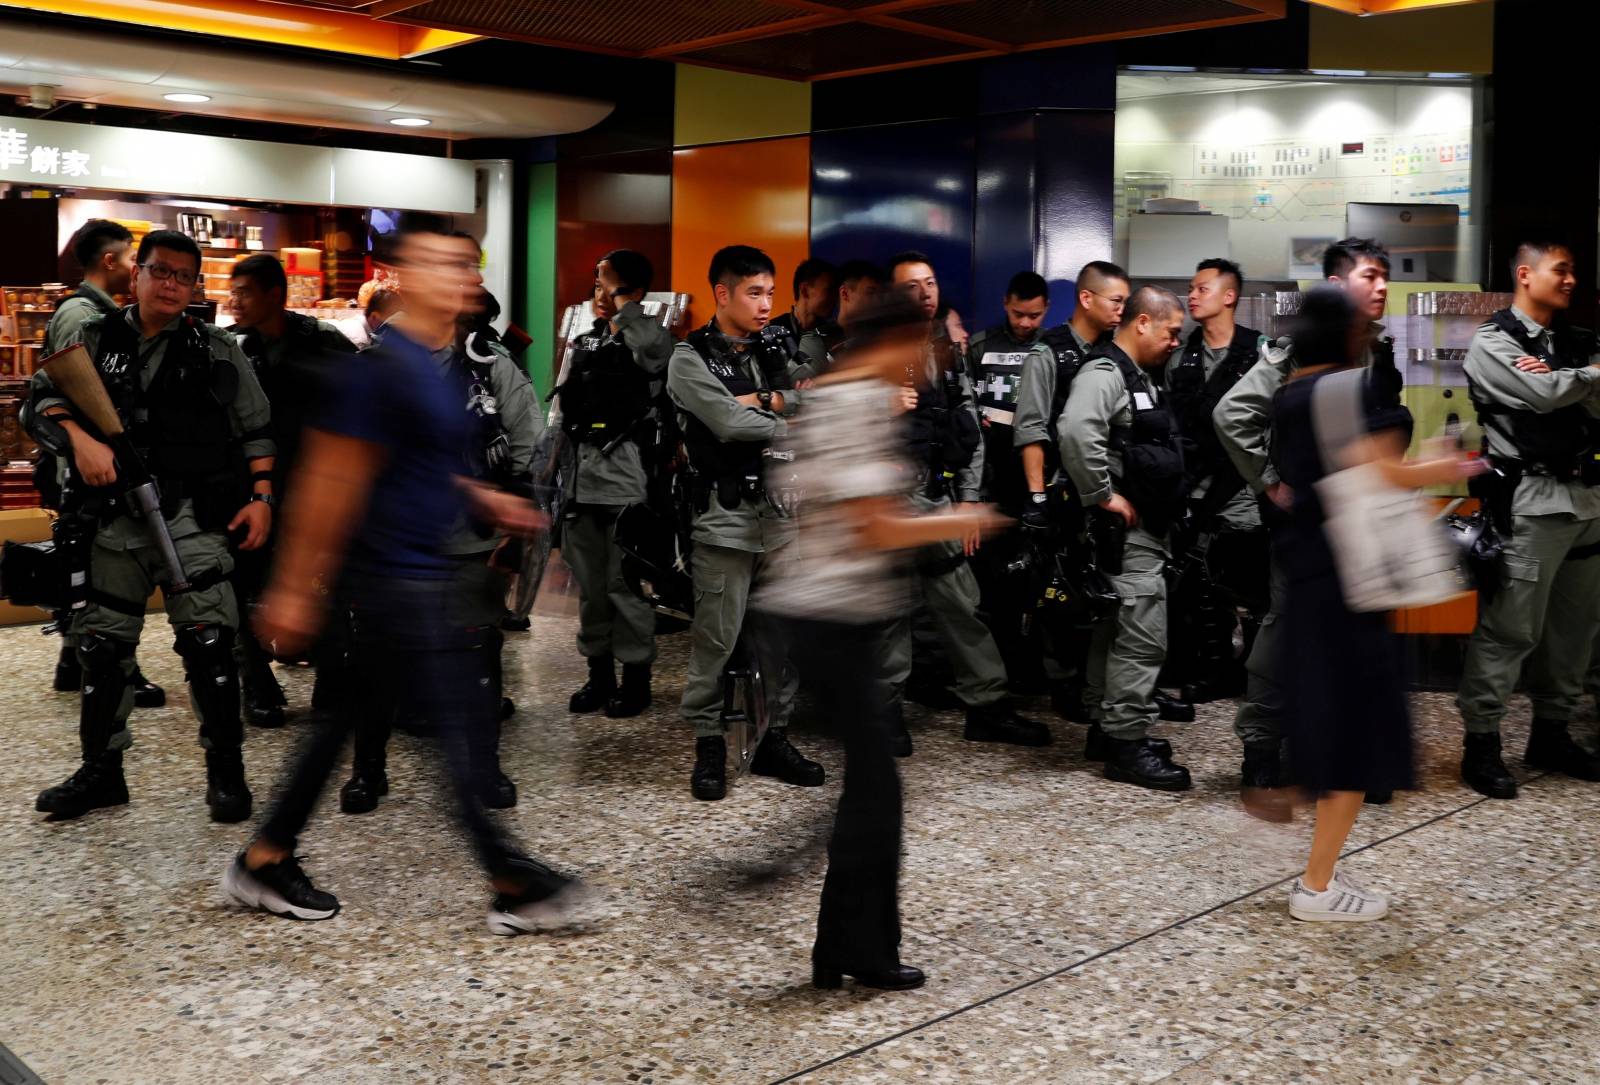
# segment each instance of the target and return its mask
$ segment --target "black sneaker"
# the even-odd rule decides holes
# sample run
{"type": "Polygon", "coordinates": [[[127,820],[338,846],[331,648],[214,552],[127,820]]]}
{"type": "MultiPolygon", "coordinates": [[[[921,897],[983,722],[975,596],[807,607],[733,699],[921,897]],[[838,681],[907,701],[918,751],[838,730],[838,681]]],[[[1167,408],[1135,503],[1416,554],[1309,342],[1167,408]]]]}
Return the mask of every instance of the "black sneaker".
{"type": "Polygon", "coordinates": [[[294,856],[252,871],[245,866],[245,853],[241,852],[229,866],[223,877],[223,889],[233,899],[249,907],[262,909],[276,915],[304,920],[322,920],[332,918],[340,909],[340,903],[332,894],[316,889],[294,856]]]}

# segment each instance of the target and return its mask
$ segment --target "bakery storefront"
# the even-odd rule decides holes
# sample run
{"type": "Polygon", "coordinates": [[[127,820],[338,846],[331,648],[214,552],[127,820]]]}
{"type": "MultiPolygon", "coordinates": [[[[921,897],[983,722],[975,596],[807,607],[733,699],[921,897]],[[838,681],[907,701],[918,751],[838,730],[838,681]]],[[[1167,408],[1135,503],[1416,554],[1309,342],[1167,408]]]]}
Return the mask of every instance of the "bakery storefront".
{"type": "MultiPolygon", "coordinates": [[[[438,157],[227,138],[0,116],[0,357],[0,537],[21,541],[48,537],[49,523],[30,481],[38,451],[17,420],[30,378],[41,361],[44,331],[57,304],[77,287],[80,273],[70,249],[74,233],[91,218],[118,220],[138,237],[157,229],[178,229],[199,243],[204,258],[194,297],[195,312],[220,325],[230,324],[226,303],[233,262],[253,252],[274,252],[289,272],[289,305],[293,310],[337,323],[357,342],[365,335],[364,315],[356,302],[362,286],[374,277],[373,244],[405,209],[450,214],[458,227],[485,236],[481,172],[499,165],[438,157]]],[[[38,620],[38,611],[0,610],[0,620],[38,620]]],[[[485,247],[504,250],[504,240],[484,236],[485,247]]]]}

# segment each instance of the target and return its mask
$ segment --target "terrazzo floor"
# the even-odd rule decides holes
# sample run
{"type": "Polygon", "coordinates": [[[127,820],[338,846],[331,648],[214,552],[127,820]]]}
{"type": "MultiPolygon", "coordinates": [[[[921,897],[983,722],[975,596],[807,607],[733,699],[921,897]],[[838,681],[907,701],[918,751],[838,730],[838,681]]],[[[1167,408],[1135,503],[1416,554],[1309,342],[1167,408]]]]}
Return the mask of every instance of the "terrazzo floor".
{"type": "MultiPolygon", "coordinates": [[[[820,836],[837,793],[838,745],[798,725],[793,737],[831,769],[829,786],[805,791],[760,779],[740,782],[723,803],[696,803],[686,789],[692,744],[675,716],[687,637],[664,638],[654,714],[627,722],[567,715],[564,702],[583,677],[562,597],[547,595],[533,633],[509,636],[507,689],[521,709],[506,728],[505,761],[523,796],[511,819],[533,852],[580,873],[609,894],[611,918],[588,934],[500,939],[484,929],[485,888],[438,800],[439,774],[416,739],[396,737],[391,795],[373,815],[344,817],[330,795],[300,846],[308,871],[345,903],[336,920],[301,924],[239,910],[223,900],[217,878],[247,833],[205,819],[202,764],[184,697],[135,717],[128,806],[55,825],[32,812],[35,793],[73,768],[75,698],[47,690],[56,642],[30,627],[1,630],[0,870],[1,1043],[48,1083],[310,1082],[779,1083],[857,1085],[1174,1082],[1590,1083],[1600,1079],[1600,888],[1595,787],[1552,776],[1529,779],[1518,802],[1484,802],[1454,779],[1459,727],[1446,695],[1415,696],[1425,789],[1361,814],[1347,868],[1398,897],[1390,919],[1369,925],[1298,925],[1287,917],[1284,897],[1310,837],[1309,817],[1269,826],[1239,811],[1231,703],[1203,706],[1196,724],[1163,728],[1197,779],[1192,793],[1164,796],[1105,781],[1081,759],[1082,729],[1051,719],[1058,742],[1043,752],[963,743],[957,714],[912,713],[917,756],[902,764],[907,805],[903,885],[904,959],[928,971],[929,985],[909,994],[811,990],[808,957],[822,872],[820,836]]],[[[259,810],[293,735],[295,726],[248,735],[247,757],[259,810]]],[[[183,690],[169,635],[154,623],[143,667],[173,695],[183,690]]],[[[284,671],[293,708],[306,706],[310,673],[284,671]]],[[[1528,717],[1520,699],[1507,728],[1507,747],[1520,752],[1528,717]]]]}

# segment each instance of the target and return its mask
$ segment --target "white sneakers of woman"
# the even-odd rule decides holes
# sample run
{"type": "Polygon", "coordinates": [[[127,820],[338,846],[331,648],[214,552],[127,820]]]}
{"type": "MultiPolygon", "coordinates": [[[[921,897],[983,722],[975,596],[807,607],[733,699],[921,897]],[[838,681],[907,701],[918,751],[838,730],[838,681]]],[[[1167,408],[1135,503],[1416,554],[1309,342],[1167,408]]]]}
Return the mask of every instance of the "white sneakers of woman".
{"type": "Polygon", "coordinates": [[[1337,868],[1326,890],[1318,893],[1309,888],[1297,877],[1290,894],[1289,910],[1292,917],[1305,921],[1340,922],[1362,922],[1380,919],[1387,914],[1390,902],[1387,896],[1367,888],[1351,876],[1337,868]]]}

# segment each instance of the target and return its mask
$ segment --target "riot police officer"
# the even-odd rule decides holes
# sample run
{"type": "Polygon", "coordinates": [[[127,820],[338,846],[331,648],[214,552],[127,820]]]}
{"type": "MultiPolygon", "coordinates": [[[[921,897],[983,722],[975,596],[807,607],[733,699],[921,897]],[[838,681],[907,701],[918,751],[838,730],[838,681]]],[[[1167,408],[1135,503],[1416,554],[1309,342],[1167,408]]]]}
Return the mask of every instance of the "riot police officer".
{"type": "MultiPolygon", "coordinates": [[[[1274,395],[1295,366],[1293,342],[1286,337],[1261,346],[1259,360],[1216,405],[1212,418],[1221,445],[1257,499],[1269,532],[1282,524],[1290,494],[1270,462],[1271,410],[1274,395]]],[[[1246,662],[1247,684],[1235,718],[1235,731],[1244,746],[1241,780],[1243,789],[1276,789],[1286,780],[1282,764],[1284,693],[1276,677],[1279,615],[1288,585],[1282,563],[1272,559],[1269,565],[1269,603],[1246,662]]],[[[1349,294],[1357,326],[1351,329],[1359,344],[1357,354],[1379,387],[1385,403],[1399,404],[1401,378],[1394,362],[1393,345],[1379,320],[1385,311],[1390,268],[1388,252],[1376,240],[1352,237],[1335,242],[1324,251],[1324,279],[1349,294]]]]}
{"type": "MultiPolygon", "coordinates": [[[[1013,439],[1019,456],[1026,491],[1021,519],[1021,529],[1043,539],[1053,530],[1047,500],[1047,487],[1057,481],[1059,469],[1055,432],[1075,374],[1093,348],[1106,344],[1119,323],[1131,287],[1126,272],[1112,262],[1092,261],[1079,270],[1076,280],[1076,306],[1069,321],[1040,335],[1025,359],[1015,401],[1013,439]]],[[[1091,722],[1084,698],[1087,641],[1079,630],[1054,636],[1044,663],[1050,680],[1052,705],[1059,715],[1076,722],[1091,722]]]]}
{"type": "Polygon", "coordinates": [[[793,305],[790,311],[774,318],[768,323],[769,334],[778,336],[785,341],[787,353],[794,357],[796,364],[803,362],[799,357],[800,345],[808,335],[821,325],[831,321],[837,310],[836,270],[833,264],[823,259],[812,257],[801,262],[796,268],[793,278],[793,305]]]}
{"type": "MultiPolygon", "coordinates": [[[[73,253],[84,273],[77,290],[59,304],[46,327],[43,350],[46,357],[82,340],[82,327],[89,319],[121,312],[114,295],[126,295],[131,283],[135,258],[132,232],[113,220],[95,219],[85,224],[72,238],[73,253]]],[[[52,683],[58,692],[78,691],[81,686],[81,669],[78,663],[76,638],[70,631],[70,615],[55,614],[55,624],[63,640],[52,683]]],[[[52,455],[45,455],[36,470],[47,506],[60,510],[60,492],[66,481],[64,463],[52,455]]],[[[166,700],[164,690],[145,678],[135,659],[132,680],[135,707],[162,707],[166,700]]]]}
{"type": "MultiPolygon", "coordinates": [[[[166,604],[199,722],[207,769],[206,799],[213,820],[231,822],[248,818],[252,801],[244,776],[237,668],[231,653],[240,622],[228,577],[232,567],[227,532],[241,532],[240,549],[253,550],[265,544],[271,525],[273,448],[267,401],[242,350],[230,335],[185,314],[201,264],[198,246],[182,233],[162,230],[147,234],[138,247],[133,289],[137,303],[118,315],[90,320],[82,329],[83,341],[126,428],[160,486],[164,518],[188,583],[186,591],[167,591],[166,604]]],[[[67,780],[39,794],[37,809],[63,819],[128,801],[121,756],[130,741],[125,724],[131,705],[132,658],[143,626],[145,601],[158,583],[171,586],[173,570],[164,568],[150,527],[131,513],[117,482],[120,466],[109,448],[73,417],[70,403],[41,371],[32,388],[31,424],[41,442],[72,458],[74,472],[87,486],[78,509],[98,515],[102,525],[94,536],[87,604],[74,620],[84,681],[79,713],[83,766],[67,780]]]]}
{"type": "Polygon", "coordinates": [[[1188,769],[1173,762],[1169,743],[1149,738],[1148,730],[1159,714],[1153,696],[1166,651],[1167,628],[1165,567],[1170,555],[1169,534],[1184,512],[1185,484],[1182,442],[1174,415],[1147,371],[1161,366],[1177,345],[1184,313],[1176,296],[1161,288],[1145,286],[1127,298],[1113,342],[1096,350],[1075,375],[1056,430],[1062,469],[1073,484],[1079,505],[1090,511],[1103,571],[1108,575],[1123,605],[1095,624],[1085,685],[1094,722],[1085,754],[1090,760],[1104,759],[1106,778],[1158,790],[1185,790],[1192,785],[1188,769]]]}
{"type": "MultiPolygon", "coordinates": [[[[326,367],[356,348],[333,324],[286,310],[287,275],[280,261],[272,254],[258,253],[242,258],[231,270],[229,305],[241,343],[271,407],[274,449],[273,488],[281,505],[298,455],[303,428],[325,385],[326,367]]],[[[240,669],[242,710],[246,719],[255,726],[275,727],[283,725],[285,699],[263,648],[252,635],[236,639],[235,653],[240,669]]],[[[272,556],[271,546],[235,555],[234,587],[247,616],[266,583],[272,556]]]]}
{"type": "MultiPolygon", "coordinates": [[[[774,264],[761,250],[737,244],[717,251],[708,274],[716,305],[715,318],[675,347],[668,369],[668,392],[678,409],[692,473],[691,498],[694,504],[692,571],[695,596],[691,650],[680,712],[696,736],[696,757],[690,780],[694,797],[714,802],[726,794],[726,743],[723,717],[725,669],[738,644],[752,587],[774,575],[778,564],[792,559],[794,526],[765,494],[765,454],[771,441],[787,433],[784,415],[796,411],[798,397],[789,380],[788,359],[761,336],[772,307],[774,264]]],[[[792,675],[783,675],[770,726],[751,764],[751,771],[800,786],[820,786],[825,778],[823,767],[799,754],[785,734],[795,686],[792,675]]]]}
{"type": "MultiPolygon", "coordinates": [[[[920,475],[911,501],[920,512],[947,508],[954,502],[979,502],[984,466],[980,428],[974,394],[960,353],[939,319],[939,285],[928,256],[910,251],[894,256],[889,268],[891,285],[921,304],[930,325],[923,374],[908,374],[906,427],[910,458],[920,475]]],[[[921,549],[915,556],[916,580],[922,599],[956,675],[955,694],[967,712],[963,736],[969,741],[998,742],[1037,747],[1050,744],[1050,733],[1044,725],[1016,714],[1010,701],[1005,668],[993,636],[978,615],[980,594],[968,557],[978,549],[976,537],[945,543],[921,549]]],[[[885,668],[890,686],[896,756],[908,756],[912,745],[901,714],[913,663],[911,620],[903,616],[889,632],[885,668]]]]}
{"type": "MultiPolygon", "coordinates": [[[[497,336],[487,317],[495,305],[483,287],[480,246],[473,236],[459,232],[439,240],[439,266],[461,281],[466,295],[454,343],[433,355],[446,384],[460,393],[469,422],[462,451],[463,475],[510,493],[530,492],[530,471],[545,424],[534,384],[497,336]]],[[[451,565],[452,619],[483,658],[478,671],[489,680],[475,726],[468,737],[473,779],[480,784],[479,802],[487,809],[507,809],[517,804],[517,788],[500,768],[499,747],[504,713],[502,652],[505,639],[500,627],[510,577],[494,556],[507,537],[463,514],[441,546],[451,565]]],[[[386,752],[392,720],[405,708],[392,700],[393,689],[360,691],[359,696],[390,699],[381,711],[365,710],[356,719],[351,777],[340,790],[342,812],[356,814],[372,811],[389,789],[386,752]]]]}
{"type": "Polygon", "coordinates": [[[852,259],[839,266],[835,274],[837,284],[832,317],[822,319],[801,337],[797,356],[790,368],[792,378],[797,382],[815,378],[828,370],[834,354],[841,349],[848,336],[848,327],[852,314],[858,311],[876,295],[886,281],[883,269],[868,261],[852,259]]]}
{"type": "Polygon", "coordinates": [[[1504,540],[1500,584],[1482,606],[1468,648],[1457,702],[1466,728],[1461,778],[1476,790],[1493,798],[1514,799],[1518,784],[1501,759],[1500,724],[1520,674],[1525,676],[1533,712],[1532,733],[1523,759],[1530,768],[1564,773],[1582,780],[1600,781],[1600,758],[1575,743],[1568,730],[1600,621],[1595,604],[1600,591],[1600,365],[1594,334],[1570,326],[1563,317],[1577,283],[1571,251],[1559,243],[1524,243],[1514,256],[1515,295],[1512,306],[1496,313],[1474,335],[1464,367],[1496,476],[1484,495],[1504,540]]]}
{"type": "Polygon", "coordinates": [[[656,655],[655,616],[648,604],[629,589],[623,574],[623,553],[616,541],[616,524],[625,507],[646,501],[648,477],[640,439],[655,419],[659,382],[674,348],[670,334],[640,306],[654,273],[649,260],[636,251],[621,249],[606,254],[597,264],[592,304],[597,319],[588,333],[580,337],[558,394],[563,431],[577,448],[577,467],[569,482],[561,550],[579,588],[578,648],[588,663],[588,681],[569,699],[571,713],[603,712],[611,718],[637,716],[651,704],[651,668],[656,655]],[[617,685],[615,664],[622,661],[622,686],[617,685]]]}
{"type": "Polygon", "coordinates": [[[1243,284],[1240,266],[1225,258],[1201,260],[1189,285],[1188,312],[1198,325],[1167,363],[1166,380],[1172,407],[1185,440],[1185,464],[1190,486],[1189,522],[1176,540],[1175,555],[1180,571],[1173,593],[1171,655],[1184,680],[1184,701],[1207,702],[1242,692],[1244,671],[1233,650],[1241,594],[1260,600],[1266,593],[1267,544],[1255,498],[1220,444],[1211,418],[1216,405],[1257,361],[1261,333],[1237,323],[1235,315],[1243,284]]]}

